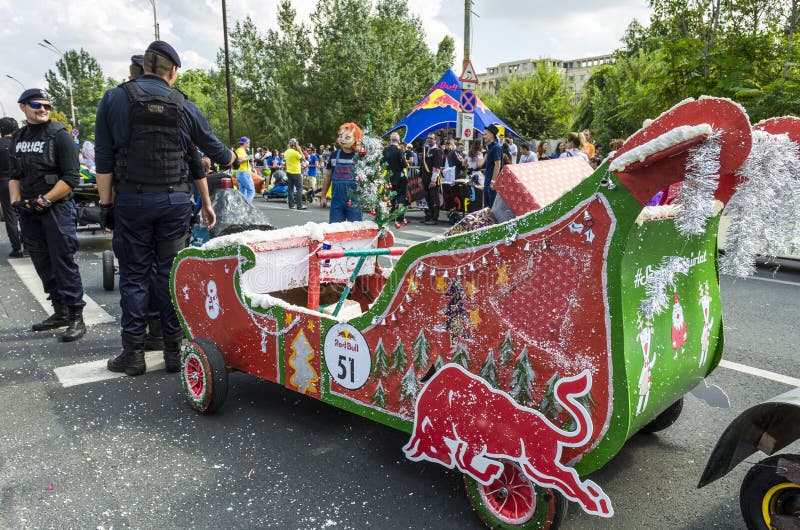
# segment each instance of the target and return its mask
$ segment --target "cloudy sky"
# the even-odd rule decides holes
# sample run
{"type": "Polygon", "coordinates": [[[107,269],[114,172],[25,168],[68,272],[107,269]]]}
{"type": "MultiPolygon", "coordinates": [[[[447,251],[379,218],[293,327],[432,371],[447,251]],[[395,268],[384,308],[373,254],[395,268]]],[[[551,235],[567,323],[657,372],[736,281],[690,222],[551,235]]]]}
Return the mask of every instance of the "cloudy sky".
{"type": "MultiPolygon", "coordinates": [[[[0,63],[0,113],[22,118],[16,101],[22,87],[6,75],[11,75],[26,87],[43,86],[46,70],[55,68],[56,54],[36,45],[46,38],[62,50],[83,48],[98,60],[106,76],[122,79],[127,76],[129,55],[142,52],[153,38],[153,8],[150,0],[0,0],[0,49],[4,58],[0,63]]],[[[575,5],[575,10],[550,1],[532,0],[474,0],[472,42],[472,59],[478,74],[493,65],[518,59],[548,57],[570,59],[608,53],[619,46],[619,41],[629,22],[636,17],[645,25],[650,17],[646,0],[589,0],[575,5]]],[[[223,46],[221,0],[155,0],[161,38],[171,43],[179,52],[184,68],[207,68],[212,66],[217,50],[223,46]]],[[[409,9],[421,17],[432,50],[445,34],[456,38],[457,65],[461,64],[463,45],[463,4],[457,0],[408,0],[409,9]]],[[[277,0],[227,0],[229,25],[249,15],[265,30],[275,26],[277,0]]],[[[292,0],[300,20],[307,20],[317,0],[292,0]]]]}

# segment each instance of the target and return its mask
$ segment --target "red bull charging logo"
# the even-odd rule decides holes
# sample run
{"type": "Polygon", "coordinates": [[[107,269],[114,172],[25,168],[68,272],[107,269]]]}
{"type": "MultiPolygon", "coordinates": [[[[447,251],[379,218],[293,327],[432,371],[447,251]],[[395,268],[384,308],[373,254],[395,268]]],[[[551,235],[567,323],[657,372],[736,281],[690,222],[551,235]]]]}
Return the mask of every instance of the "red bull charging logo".
{"type": "Polygon", "coordinates": [[[460,107],[459,102],[454,98],[441,89],[436,89],[431,92],[414,107],[413,111],[424,109],[447,108],[451,108],[458,111],[460,107]]]}
{"type": "Polygon", "coordinates": [[[575,399],[588,393],[593,380],[588,369],[575,376],[560,379],[555,386],[556,400],[574,417],[577,427],[572,431],[565,431],[555,425],[539,411],[519,405],[509,394],[491,387],[481,378],[469,372],[458,364],[451,363],[446,365],[425,384],[417,397],[414,427],[410,441],[402,450],[411,461],[429,460],[451,469],[455,467],[487,487],[502,474],[504,460],[517,463],[528,479],[542,487],[556,489],[569,499],[579,503],[588,514],[611,518],[613,510],[610,500],[600,487],[591,480],[582,481],[574,469],[566,466],[560,462],[562,447],[583,447],[591,438],[593,427],[589,412],[575,399]]]}

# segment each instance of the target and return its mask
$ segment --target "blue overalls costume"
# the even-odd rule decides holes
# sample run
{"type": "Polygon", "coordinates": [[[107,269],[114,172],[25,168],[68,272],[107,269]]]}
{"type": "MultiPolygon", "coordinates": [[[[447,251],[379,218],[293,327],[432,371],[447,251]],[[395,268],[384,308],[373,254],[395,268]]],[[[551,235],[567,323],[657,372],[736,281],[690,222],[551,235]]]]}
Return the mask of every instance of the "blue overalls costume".
{"type": "MultiPolygon", "coordinates": [[[[29,208],[19,207],[22,235],[25,247],[29,252],[33,265],[54,308],[54,314],[44,321],[33,326],[33,331],[43,331],[65,326],[69,326],[61,340],[68,341],[76,340],[83,336],[85,329],[82,318],[82,310],[85,305],[79,268],[73,257],[79,246],[76,229],[77,223],[77,210],[71,194],[60,200],[54,201],[45,209],[36,211],[29,208]],[[70,323],[76,319],[76,330],[70,323]]],[[[80,182],[78,154],[70,135],[63,124],[59,122],[48,121],[42,124],[28,125],[16,131],[12,139],[11,152],[15,162],[10,178],[20,182],[22,202],[31,202],[51,190],[58,181],[63,181],[73,188],[80,182]]]]}
{"type": "Polygon", "coordinates": [[[332,188],[329,216],[329,223],[348,221],[362,221],[362,213],[356,201],[350,197],[350,193],[356,189],[354,157],[355,153],[346,153],[339,149],[330,157],[327,168],[332,170],[331,184],[332,188]]]}
{"type": "MultiPolygon", "coordinates": [[[[152,282],[163,329],[165,363],[169,372],[179,370],[179,351],[183,333],[171,302],[169,280],[172,263],[178,252],[186,246],[192,213],[187,158],[192,143],[219,165],[229,165],[232,152],[214,136],[206,119],[197,107],[159,76],[146,75],[105,92],[98,108],[95,128],[97,173],[113,173],[115,190],[113,247],[119,263],[123,354],[108,362],[109,369],[136,376],[145,371],[143,350],[152,282]]],[[[147,50],[171,59],[175,66],[181,66],[176,53],[168,44],[156,40],[147,50]]]]}

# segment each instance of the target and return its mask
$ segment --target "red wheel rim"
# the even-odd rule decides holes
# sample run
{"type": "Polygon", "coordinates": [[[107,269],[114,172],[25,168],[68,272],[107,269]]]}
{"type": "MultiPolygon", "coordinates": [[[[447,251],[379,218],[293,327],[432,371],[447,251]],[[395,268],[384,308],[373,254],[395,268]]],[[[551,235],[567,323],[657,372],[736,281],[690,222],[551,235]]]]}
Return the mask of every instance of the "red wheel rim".
{"type": "Polygon", "coordinates": [[[488,486],[478,485],[478,491],[485,507],[500,521],[510,524],[521,524],[531,520],[536,510],[537,497],[534,486],[517,465],[510,462],[504,462],[504,468],[501,476],[488,486]]]}
{"type": "Polygon", "coordinates": [[[188,355],[184,367],[184,374],[188,390],[196,399],[202,399],[206,389],[206,375],[201,360],[197,354],[193,352],[188,355]]]}

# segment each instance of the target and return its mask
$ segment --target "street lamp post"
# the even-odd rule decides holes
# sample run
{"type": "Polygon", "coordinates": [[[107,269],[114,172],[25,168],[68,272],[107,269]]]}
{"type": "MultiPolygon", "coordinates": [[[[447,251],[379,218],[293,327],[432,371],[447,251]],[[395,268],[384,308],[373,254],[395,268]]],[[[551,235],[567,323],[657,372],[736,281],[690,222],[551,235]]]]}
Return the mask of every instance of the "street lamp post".
{"type": "Polygon", "coordinates": [[[154,22],[154,32],[155,40],[160,40],[159,23],[158,25],[156,10],[156,0],[150,0],[150,4],[151,3],[153,8],[154,22]]]}
{"type": "Polygon", "coordinates": [[[25,85],[22,83],[17,79],[9,74],[5,74],[7,78],[8,78],[14,81],[18,84],[23,88],[23,90],[25,89],[25,85]]]}
{"type": "Polygon", "coordinates": [[[64,60],[65,73],[70,103],[71,116],[71,120],[73,127],[77,125],[75,117],[75,112],[72,86],[72,82],[67,61],[64,52],[63,52],[49,41],[43,38],[43,42],[37,43],[42,47],[60,56],[64,60]]]}

